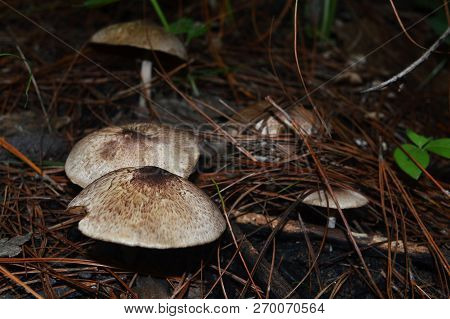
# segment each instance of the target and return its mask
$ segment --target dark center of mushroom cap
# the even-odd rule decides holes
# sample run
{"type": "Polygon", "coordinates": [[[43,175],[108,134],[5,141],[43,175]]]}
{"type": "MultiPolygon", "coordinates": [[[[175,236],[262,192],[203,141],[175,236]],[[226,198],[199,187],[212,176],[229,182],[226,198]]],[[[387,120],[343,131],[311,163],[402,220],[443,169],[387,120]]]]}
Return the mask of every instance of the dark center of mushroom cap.
{"type": "Polygon", "coordinates": [[[121,134],[127,136],[131,137],[132,138],[137,138],[144,135],[135,130],[128,128],[123,128],[121,134]]]}
{"type": "Polygon", "coordinates": [[[142,185],[162,185],[167,183],[171,181],[176,176],[165,170],[157,167],[151,166],[147,166],[136,169],[134,172],[131,182],[142,185]]]}
{"type": "Polygon", "coordinates": [[[141,132],[136,129],[132,128],[123,128],[121,134],[124,136],[133,140],[146,139],[150,138],[152,137],[148,135],[141,132]]]}
{"type": "Polygon", "coordinates": [[[107,141],[103,146],[99,155],[102,160],[109,161],[113,160],[117,153],[118,149],[123,149],[133,153],[137,151],[142,147],[146,139],[152,139],[152,137],[144,134],[132,128],[123,128],[118,134],[120,138],[113,140],[107,141]]]}
{"type": "Polygon", "coordinates": [[[142,125],[138,124],[133,126],[129,125],[128,127],[123,127],[119,134],[130,140],[135,141],[161,139],[165,137],[167,128],[161,126],[156,128],[150,125],[142,125]]]}

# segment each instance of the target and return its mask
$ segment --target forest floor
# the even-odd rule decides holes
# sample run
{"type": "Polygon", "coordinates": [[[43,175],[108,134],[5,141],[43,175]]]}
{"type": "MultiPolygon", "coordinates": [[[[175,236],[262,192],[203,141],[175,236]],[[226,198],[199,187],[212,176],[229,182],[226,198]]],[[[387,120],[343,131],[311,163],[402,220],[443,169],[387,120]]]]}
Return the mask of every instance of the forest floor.
{"type": "Polygon", "coordinates": [[[162,297],[191,298],[285,297],[318,298],[447,298],[449,294],[449,213],[450,167],[447,160],[433,155],[427,173],[415,181],[396,166],[392,153],[398,145],[407,142],[406,129],[437,138],[450,137],[448,41],[405,78],[383,90],[366,93],[360,92],[393,76],[415,61],[439,36],[430,23],[432,9],[416,8],[407,2],[397,10],[410,35],[423,49],[404,35],[390,3],[376,4],[372,1],[340,2],[329,39],[321,40],[310,35],[314,17],[299,7],[297,47],[294,51],[294,1],[233,1],[232,12],[220,4],[214,8],[201,1],[180,6],[166,3],[165,12],[170,20],[186,16],[209,25],[208,33],[189,42],[187,62],[160,60],[152,80],[152,105],[163,123],[192,129],[203,139],[204,151],[199,168],[189,179],[208,194],[229,218],[229,227],[218,243],[186,249],[160,250],[121,247],[84,237],[76,227],[83,214],[66,210],[68,203],[82,190],[67,179],[63,165],[72,146],[85,135],[106,126],[143,120],[135,115],[140,93],[140,60],[113,50],[101,50],[87,42],[98,29],[113,23],[144,18],[158,21],[148,4],[142,5],[135,1],[121,1],[109,6],[92,9],[59,1],[0,1],[0,91],[0,235],[0,298],[139,298],[162,297]],[[302,106],[314,116],[314,132],[307,137],[286,126],[275,138],[255,131],[255,123],[275,115],[278,110],[302,106]],[[369,205],[339,212],[300,203],[303,195],[326,187],[355,189],[369,199],[369,205]],[[228,127],[239,124],[248,127],[230,139],[228,127]],[[328,216],[336,216],[336,228],[327,228],[328,216]],[[11,144],[25,156],[21,158],[7,150],[11,144]]]}

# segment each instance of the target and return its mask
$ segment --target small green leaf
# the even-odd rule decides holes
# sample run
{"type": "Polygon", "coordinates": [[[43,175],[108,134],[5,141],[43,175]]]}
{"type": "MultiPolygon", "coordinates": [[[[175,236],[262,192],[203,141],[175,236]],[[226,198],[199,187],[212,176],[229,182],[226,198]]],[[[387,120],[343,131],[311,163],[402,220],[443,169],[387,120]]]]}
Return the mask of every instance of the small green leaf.
{"type": "Polygon", "coordinates": [[[422,148],[425,144],[431,140],[431,138],[428,138],[424,136],[420,135],[409,129],[408,128],[406,133],[409,139],[420,148],[422,148]]]}
{"type": "Polygon", "coordinates": [[[199,22],[195,22],[191,19],[187,18],[181,18],[171,24],[169,28],[170,32],[174,34],[187,34],[186,42],[188,43],[194,38],[202,36],[207,32],[207,28],[205,24],[199,22]]]}
{"type": "Polygon", "coordinates": [[[170,24],[170,32],[174,34],[180,34],[187,33],[194,24],[194,22],[192,19],[186,18],[181,18],[170,24]]]}
{"type": "Polygon", "coordinates": [[[425,149],[431,152],[439,155],[445,158],[450,159],[450,138],[441,138],[443,139],[438,139],[430,141],[425,147],[424,149],[425,149]]]}
{"type": "Polygon", "coordinates": [[[119,0],[85,0],[83,4],[83,6],[88,7],[99,7],[103,6],[116,2],[121,1],[119,0]]]}
{"type": "MultiPolygon", "coordinates": [[[[396,148],[393,155],[396,162],[399,167],[406,173],[413,178],[417,180],[420,176],[422,172],[418,166],[399,148],[396,148]]],[[[424,167],[422,168],[427,168],[430,161],[429,155],[427,151],[419,148],[411,144],[403,144],[402,146],[405,151],[419,163],[424,167]]]]}

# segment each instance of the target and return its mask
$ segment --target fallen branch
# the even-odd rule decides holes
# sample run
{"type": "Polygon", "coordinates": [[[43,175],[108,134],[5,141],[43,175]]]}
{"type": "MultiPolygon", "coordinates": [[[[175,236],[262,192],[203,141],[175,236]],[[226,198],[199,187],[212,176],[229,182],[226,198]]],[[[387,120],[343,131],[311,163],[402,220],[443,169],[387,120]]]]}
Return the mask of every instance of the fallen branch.
{"type": "MultiPolygon", "coordinates": [[[[388,238],[376,234],[372,235],[361,233],[352,232],[352,234],[359,246],[364,247],[375,247],[386,252],[389,246],[389,242],[388,238]]],[[[395,251],[398,253],[405,253],[406,247],[409,255],[425,258],[429,256],[429,252],[426,246],[408,242],[404,243],[402,240],[390,241],[391,251],[395,251]]],[[[269,226],[274,227],[280,222],[276,219],[268,220],[264,215],[255,213],[249,213],[235,217],[237,223],[259,227],[269,226]]],[[[336,228],[327,230],[327,239],[341,244],[349,245],[345,232],[339,229],[336,228]]],[[[282,234],[299,236],[303,234],[303,232],[300,226],[296,221],[290,220],[284,226],[281,230],[282,234]]],[[[309,234],[318,238],[323,238],[324,234],[325,234],[324,227],[311,224],[305,224],[305,231],[309,234]]]]}
{"type": "Polygon", "coordinates": [[[383,89],[387,86],[397,81],[402,78],[413,70],[419,65],[429,58],[432,52],[436,50],[436,49],[446,38],[450,33],[450,27],[448,27],[444,33],[437,39],[429,49],[422,54],[419,58],[406,68],[402,71],[388,80],[381,83],[365,90],[361,91],[361,93],[366,93],[374,91],[383,89]]]}

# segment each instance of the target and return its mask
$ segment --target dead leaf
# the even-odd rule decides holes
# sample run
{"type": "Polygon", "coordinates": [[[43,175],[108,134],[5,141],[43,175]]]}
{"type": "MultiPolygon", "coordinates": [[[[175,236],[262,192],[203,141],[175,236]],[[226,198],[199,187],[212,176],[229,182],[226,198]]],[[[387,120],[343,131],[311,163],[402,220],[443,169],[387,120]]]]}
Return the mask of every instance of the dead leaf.
{"type": "Polygon", "coordinates": [[[22,249],[20,246],[24,244],[28,241],[29,241],[31,237],[31,233],[27,233],[29,234],[16,236],[14,237],[9,239],[5,238],[0,239],[0,257],[14,257],[21,253],[22,249]]]}

